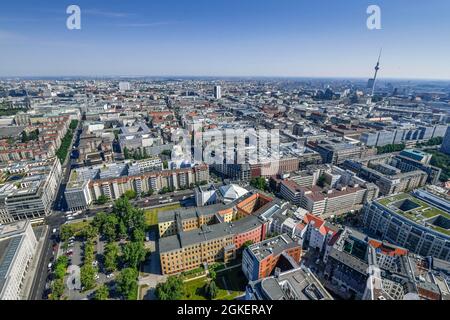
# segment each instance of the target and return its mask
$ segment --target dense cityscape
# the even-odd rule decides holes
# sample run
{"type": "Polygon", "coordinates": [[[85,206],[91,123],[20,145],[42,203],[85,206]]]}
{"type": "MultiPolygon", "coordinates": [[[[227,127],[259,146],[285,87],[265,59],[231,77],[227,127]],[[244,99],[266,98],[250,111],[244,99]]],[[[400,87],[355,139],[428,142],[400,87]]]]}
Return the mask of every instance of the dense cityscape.
{"type": "Polygon", "coordinates": [[[345,299],[370,300],[449,300],[450,250],[450,226],[449,177],[450,141],[449,118],[450,84],[446,82],[326,79],[270,79],[132,78],[128,79],[48,78],[44,79],[4,79],[0,81],[1,124],[0,159],[1,166],[0,207],[0,299],[103,300],[107,299],[146,300],[322,300],[345,299]],[[224,133],[232,132],[232,143],[224,133]]]}
{"type": "Polygon", "coordinates": [[[34,317],[74,317],[125,318],[138,313],[144,317],[188,319],[244,317],[291,318],[337,317],[386,317],[396,311],[403,317],[423,311],[428,317],[439,301],[450,301],[450,54],[449,1],[355,0],[194,0],[73,1],[20,0],[2,2],[0,21],[0,303],[18,315],[27,310],[34,317]],[[427,301],[433,308],[420,308],[427,301]]]}

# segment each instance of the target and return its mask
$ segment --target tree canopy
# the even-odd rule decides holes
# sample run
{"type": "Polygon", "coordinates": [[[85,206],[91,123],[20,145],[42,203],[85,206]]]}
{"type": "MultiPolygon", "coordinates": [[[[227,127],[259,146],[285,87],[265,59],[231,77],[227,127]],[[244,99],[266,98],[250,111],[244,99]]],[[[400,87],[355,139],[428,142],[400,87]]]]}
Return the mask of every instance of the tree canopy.
{"type": "Polygon", "coordinates": [[[107,286],[106,285],[102,285],[99,289],[96,290],[94,298],[96,300],[107,300],[109,297],[109,290],[107,286]]]}
{"type": "Polygon", "coordinates": [[[206,283],[205,292],[206,294],[209,299],[211,299],[211,300],[216,298],[218,293],[218,289],[216,284],[215,281],[210,281],[207,285],[206,283]]]}
{"type": "Polygon", "coordinates": [[[131,268],[127,268],[122,270],[117,279],[117,288],[118,292],[122,295],[124,299],[129,300],[137,300],[137,292],[138,288],[137,284],[138,270],[131,268]]]}
{"type": "Polygon", "coordinates": [[[131,268],[135,268],[136,269],[139,265],[139,264],[145,260],[146,253],[143,242],[128,242],[123,248],[123,260],[125,264],[131,268]]]}
{"type": "Polygon", "coordinates": [[[263,191],[267,190],[268,188],[265,178],[261,177],[254,177],[256,178],[252,178],[250,182],[250,185],[253,186],[253,187],[263,191]]]}
{"type": "Polygon", "coordinates": [[[156,287],[156,295],[159,300],[179,300],[182,298],[183,294],[183,282],[181,278],[176,276],[168,276],[167,281],[163,283],[159,283],[156,287]]]}
{"type": "Polygon", "coordinates": [[[112,242],[110,243],[109,243],[105,246],[104,265],[107,272],[113,272],[117,270],[117,263],[120,250],[119,246],[116,243],[112,242]]]}

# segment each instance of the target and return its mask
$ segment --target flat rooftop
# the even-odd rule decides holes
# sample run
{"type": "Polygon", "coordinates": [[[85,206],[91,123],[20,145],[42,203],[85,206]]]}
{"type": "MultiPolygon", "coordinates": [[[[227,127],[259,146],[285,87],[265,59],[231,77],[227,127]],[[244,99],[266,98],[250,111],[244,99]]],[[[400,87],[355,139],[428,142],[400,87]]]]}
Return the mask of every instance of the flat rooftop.
{"type": "Polygon", "coordinates": [[[5,284],[7,280],[7,276],[10,270],[11,265],[18,250],[23,237],[23,235],[19,235],[4,239],[0,239],[0,292],[2,291],[5,284]]]}
{"type": "Polygon", "coordinates": [[[274,238],[268,239],[253,245],[249,246],[248,250],[249,249],[257,259],[259,261],[264,259],[271,255],[277,256],[286,249],[289,249],[298,245],[287,235],[281,235],[274,238]]]}
{"type": "Polygon", "coordinates": [[[180,232],[176,235],[160,238],[159,243],[159,248],[161,253],[168,252],[186,247],[203,242],[221,238],[228,236],[232,236],[255,228],[261,225],[261,223],[257,217],[253,216],[247,216],[233,223],[222,223],[210,225],[204,225],[200,228],[193,230],[180,232]]]}
{"type": "Polygon", "coordinates": [[[255,290],[258,291],[258,295],[266,299],[275,300],[333,300],[332,296],[327,291],[313,274],[307,268],[300,267],[300,268],[291,270],[281,274],[279,277],[273,277],[265,278],[257,282],[252,285],[255,290]]]}
{"type": "Polygon", "coordinates": [[[450,235],[450,214],[419,199],[409,194],[404,193],[384,198],[377,201],[377,202],[394,212],[414,222],[425,226],[435,231],[448,235],[450,235]]]}

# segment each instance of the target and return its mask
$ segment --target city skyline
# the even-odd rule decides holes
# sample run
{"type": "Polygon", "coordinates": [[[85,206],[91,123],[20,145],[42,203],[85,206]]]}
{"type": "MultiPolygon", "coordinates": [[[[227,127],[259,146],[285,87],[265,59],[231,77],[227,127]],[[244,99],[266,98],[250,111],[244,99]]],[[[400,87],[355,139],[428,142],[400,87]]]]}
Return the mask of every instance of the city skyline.
{"type": "Polygon", "coordinates": [[[367,79],[372,75],[379,49],[384,47],[379,79],[413,79],[450,80],[450,64],[446,63],[450,52],[450,44],[444,42],[446,30],[450,27],[450,22],[443,18],[450,8],[450,4],[443,1],[433,1],[433,6],[423,3],[410,4],[402,0],[377,2],[381,9],[382,30],[369,30],[366,25],[368,5],[375,4],[368,1],[347,1],[343,3],[328,1],[223,1],[186,3],[175,1],[163,1],[123,3],[118,1],[98,2],[76,1],[81,8],[82,30],[67,30],[66,25],[68,0],[53,5],[43,1],[7,3],[0,15],[0,58],[6,62],[0,72],[0,77],[86,76],[91,77],[114,76],[207,77],[343,78],[367,79]]]}

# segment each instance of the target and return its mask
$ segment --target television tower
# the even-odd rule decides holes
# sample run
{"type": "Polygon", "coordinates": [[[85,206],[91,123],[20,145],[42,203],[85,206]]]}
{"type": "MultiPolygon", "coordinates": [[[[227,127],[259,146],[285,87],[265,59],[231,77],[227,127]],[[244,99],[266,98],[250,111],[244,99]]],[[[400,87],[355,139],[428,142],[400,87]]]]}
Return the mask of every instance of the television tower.
{"type": "Polygon", "coordinates": [[[382,51],[382,49],[380,49],[380,51],[377,63],[375,67],[375,72],[373,80],[372,90],[371,93],[371,97],[375,96],[374,95],[375,88],[377,76],[378,72],[380,68],[380,62],[382,51]]]}
{"type": "Polygon", "coordinates": [[[375,71],[374,76],[373,78],[369,79],[367,87],[368,88],[371,90],[371,95],[370,93],[369,97],[367,101],[367,104],[372,104],[372,99],[374,95],[376,82],[377,78],[378,72],[380,69],[380,62],[382,51],[382,49],[380,49],[380,51],[377,63],[375,67],[375,71]]]}

